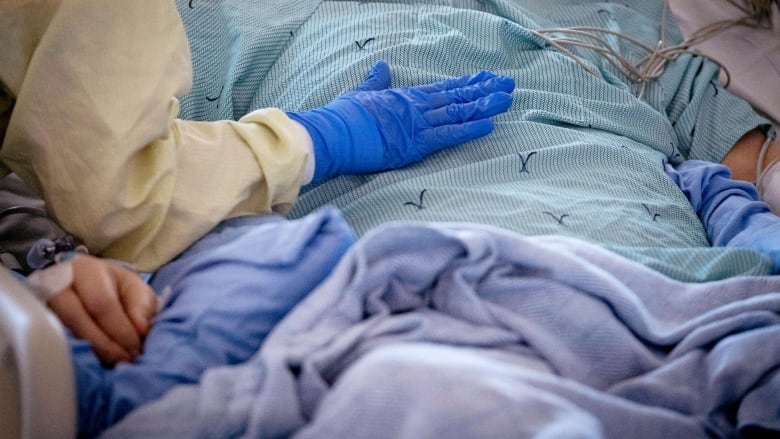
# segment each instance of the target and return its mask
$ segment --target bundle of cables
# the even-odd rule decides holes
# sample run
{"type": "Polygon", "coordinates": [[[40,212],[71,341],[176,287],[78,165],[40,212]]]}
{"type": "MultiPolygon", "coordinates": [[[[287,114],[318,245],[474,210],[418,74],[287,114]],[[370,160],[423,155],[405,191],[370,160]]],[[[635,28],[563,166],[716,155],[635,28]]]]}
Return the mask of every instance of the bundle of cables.
{"type": "MultiPolygon", "coordinates": [[[[715,22],[701,28],[680,43],[667,47],[665,46],[667,16],[669,8],[669,0],[664,0],[659,41],[654,48],[636,39],[621,33],[607,29],[595,27],[579,26],[564,28],[556,28],[540,29],[533,32],[553,47],[575,60],[580,66],[593,75],[598,74],[568,47],[580,47],[594,50],[605,56],[608,61],[634,83],[640,84],[638,96],[641,100],[644,94],[647,84],[657,78],[662,74],[667,63],[685,53],[695,53],[692,47],[732,27],[743,26],[771,29],[772,25],[771,15],[775,6],[780,6],[780,0],[726,0],[744,14],[737,18],[715,22]],[[630,42],[643,50],[647,54],[637,61],[631,61],[617,53],[601,35],[612,35],[630,42]]],[[[726,86],[729,82],[729,71],[721,66],[726,75],[726,86]]]]}

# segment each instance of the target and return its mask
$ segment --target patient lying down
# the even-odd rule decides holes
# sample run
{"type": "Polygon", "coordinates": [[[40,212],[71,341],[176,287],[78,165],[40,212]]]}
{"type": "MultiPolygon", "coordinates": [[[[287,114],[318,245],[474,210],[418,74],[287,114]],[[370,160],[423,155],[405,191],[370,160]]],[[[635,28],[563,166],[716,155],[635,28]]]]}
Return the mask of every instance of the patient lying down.
{"type": "MultiPolygon", "coordinates": [[[[79,431],[86,436],[95,435],[124,418],[130,411],[158,398],[177,385],[198,382],[204,372],[212,367],[242,363],[254,355],[275,324],[328,276],[355,240],[354,223],[334,209],[315,210],[292,221],[276,216],[229,219],[159,271],[150,280],[151,289],[133,273],[115,263],[80,254],[31,277],[31,282],[70,330],[79,391],[79,431]],[[160,294],[162,304],[158,315],[156,294],[160,294]]],[[[712,246],[753,250],[762,255],[768,272],[780,269],[780,243],[771,238],[780,235],[780,222],[770,211],[751,184],[731,179],[728,167],[691,159],[674,165],[663,163],[668,183],[678,188],[705,229],[707,239],[712,246]]],[[[724,159],[740,176],[757,161],[751,157],[769,137],[760,126],[741,138],[724,159]]],[[[501,115],[509,120],[529,116],[517,111],[501,115]]],[[[421,213],[429,212],[421,197],[417,204],[421,213]]],[[[523,97],[529,90],[521,90],[516,93],[523,97]]],[[[464,144],[462,151],[477,147],[464,144]]],[[[380,63],[375,68],[389,68],[380,63]]]]}
{"type": "MultiPolygon", "coordinates": [[[[133,410],[160,397],[175,386],[198,382],[202,373],[213,367],[243,363],[254,355],[274,326],[329,275],[354,242],[354,233],[337,209],[327,208],[293,221],[278,217],[244,217],[228,220],[152,277],[151,286],[161,294],[161,311],[157,314],[157,298],[150,288],[134,273],[122,266],[85,255],[79,255],[32,275],[29,282],[39,291],[48,294],[48,304],[75,336],[71,340],[79,392],[79,432],[85,436],[93,436],[120,420],[133,410]]],[[[780,221],[758,197],[753,185],[732,180],[725,166],[699,161],[688,161],[675,168],[667,164],[667,172],[690,200],[714,245],[754,250],[770,257],[776,271],[780,271],[780,243],[771,237],[780,235],[780,221]]]]}
{"type": "MultiPolygon", "coordinates": [[[[649,104],[635,99],[614,77],[582,75],[578,66],[542,47],[519,26],[485,14],[475,17],[500,27],[514,47],[529,45],[502,65],[518,82],[509,111],[487,112],[499,128],[476,142],[439,153],[416,167],[358,178],[342,177],[327,179],[302,196],[296,219],[247,216],[227,220],[153,275],[149,283],[155,294],[126,269],[82,255],[46,270],[60,270],[53,288],[43,272],[32,280],[72,332],[71,342],[79,390],[79,431],[82,436],[94,436],[178,385],[199,383],[210,368],[247,362],[256,355],[270,331],[297,304],[326,281],[359,237],[392,220],[448,221],[474,225],[481,222],[517,233],[494,233],[513,242],[523,235],[563,235],[616,248],[627,242],[640,241],[646,246],[632,254],[634,260],[652,252],[653,238],[698,249],[734,249],[736,274],[770,274],[780,270],[780,222],[750,183],[733,180],[728,167],[688,158],[708,158],[728,164],[740,178],[767,142],[766,121],[737,105],[737,117],[712,125],[735,101],[710,81],[715,67],[694,59],[670,69],[668,87],[708,111],[688,108],[678,95],[668,97],[649,89],[649,104]],[[577,196],[596,183],[599,196],[625,189],[613,182],[630,183],[637,183],[605,206],[603,198],[583,208],[592,214],[610,208],[648,211],[649,217],[628,216],[625,227],[615,227],[612,217],[592,215],[607,226],[580,229],[563,227],[577,219],[547,209],[548,198],[560,195],[577,207],[583,207],[577,196]],[[637,171],[637,175],[600,173],[601,181],[579,181],[560,172],[560,160],[569,160],[595,175],[602,170],[637,171]],[[436,183],[449,190],[452,200],[479,200],[435,210],[429,204],[436,183]],[[420,195],[401,210],[390,212],[388,200],[407,196],[411,187],[420,195]],[[639,195],[655,196],[670,213],[667,224],[657,220],[660,214],[639,195]],[[499,198],[495,211],[476,209],[485,193],[499,198]],[[552,66],[550,72],[567,76],[567,81],[545,81],[543,68],[552,66]],[[544,224],[527,214],[533,209],[547,214],[544,224]],[[728,145],[708,144],[711,139],[732,139],[728,145]],[[732,147],[735,131],[748,132],[732,147]],[[94,294],[96,285],[108,285],[99,298],[94,294]],[[501,178],[479,171],[491,166],[501,178]],[[709,155],[706,147],[729,153],[709,155]],[[627,114],[635,118],[636,126],[622,119],[627,114]],[[535,143],[538,138],[549,139],[550,146],[535,143]],[[713,98],[712,86],[726,104],[713,98]],[[536,169],[549,171],[546,181],[536,169]],[[689,202],[683,210],[676,198],[689,202]],[[651,130],[640,124],[652,119],[651,130]],[[321,206],[332,202],[342,209],[321,206]],[[157,312],[156,293],[162,299],[157,312]],[[520,158],[523,167],[511,166],[520,158]],[[675,200],[663,205],[666,196],[675,200]]],[[[268,74],[270,84],[299,83],[275,75],[302,74],[306,69],[278,71],[286,63],[278,62],[268,74]]],[[[420,67],[400,64],[395,81],[417,83],[420,67]]],[[[329,3],[318,10],[311,20],[345,16],[329,3]]],[[[460,20],[463,10],[422,16],[420,20],[460,20]]],[[[333,87],[319,86],[303,99],[332,98],[333,87]]],[[[316,47],[302,31],[287,48],[316,47]]],[[[341,60],[334,54],[334,62],[343,63],[345,73],[357,69],[367,60],[341,60]]],[[[470,40],[470,26],[456,36],[470,40]]],[[[470,234],[451,233],[466,243],[470,234]]],[[[492,50],[489,41],[473,50],[492,50]]],[[[544,243],[545,237],[528,239],[527,243],[544,243]]],[[[296,100],[289,108],[305,111],[296,100]]],[[[428,23],[430,33],[441,28],[428,23]]],[[[339,2],[338,7],[358,6],[339,2]]]]}

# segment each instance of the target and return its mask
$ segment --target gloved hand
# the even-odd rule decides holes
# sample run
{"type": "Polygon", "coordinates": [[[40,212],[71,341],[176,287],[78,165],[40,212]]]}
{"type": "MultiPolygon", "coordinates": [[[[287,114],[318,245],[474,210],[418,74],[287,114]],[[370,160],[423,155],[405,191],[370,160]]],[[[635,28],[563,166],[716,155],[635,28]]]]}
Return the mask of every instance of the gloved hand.
{"type": "Polygon", "coordinates": [[[390,66],[384,61],[378,61],[373,66],[364,83],[351,92],[342,95],[326,106],[308,111],[287,113],[290,117],[305,126],[313,141],[315,165],[313,184],[340,174],[367,173],[398,168],[421,160],[439,150],[481,137],[491,132],[494,126],[491,117],[507,110],[511,104],[515,81],[511,78],[484,71],[471,75],[414,87],[388,89],[391,81],[390,66]]]}

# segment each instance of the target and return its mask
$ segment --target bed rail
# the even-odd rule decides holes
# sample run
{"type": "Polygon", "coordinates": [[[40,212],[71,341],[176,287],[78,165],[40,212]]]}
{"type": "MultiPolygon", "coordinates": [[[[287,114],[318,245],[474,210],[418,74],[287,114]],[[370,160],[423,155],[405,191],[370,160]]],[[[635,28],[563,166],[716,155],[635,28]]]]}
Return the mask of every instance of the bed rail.
{"type": "Polygon", "coordinates": [[[0,266],[0,396],[0,439],[13,438],[75,438],[76,414],[76,402],[74,378],[69,350],[62,326],[54,316],[32,296],[25,285],[17,280],[6,268],[0,266]]]}

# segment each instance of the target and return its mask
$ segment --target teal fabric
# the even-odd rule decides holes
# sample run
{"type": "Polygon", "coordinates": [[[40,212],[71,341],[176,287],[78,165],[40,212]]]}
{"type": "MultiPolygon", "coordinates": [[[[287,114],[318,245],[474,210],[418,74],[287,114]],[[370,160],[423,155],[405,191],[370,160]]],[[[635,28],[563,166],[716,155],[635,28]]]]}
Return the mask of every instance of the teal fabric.
{"type": "MultiPolygon", "coordinates": [[[[339,207],[359,235],[387,221],[451,221],[489,224],[527,235],[565,235],[595,242],[680,280],[701,281],[746,274],[770,274],[773,262],[751,251],[710,247],[704,229],[684,195],[664,171],[664,162],[678,163],[687,158],[719,161],[740,136],[767,121],[717,84],[718,66],[695,55],[685,55],[669,65],[661,79],[649,86],[641,100],[637,98],[639,87],[629,82],[606,58],[586,49],[575,50],[600,76],[595,76],[528,30],[572,26],[595,26],[625,33],[654,47],[660,35],[661,1],[629,0],[620,3],[552,0],[519,0],[361,2],[298,0],[209,2],[196,0],[179,3],[193,52],[195,79],[193,91],[182,99],[182,117],[200,120],[237,119],[252,109],[271,106],[293,111],[319,107],[359,84],[375,59],[387,59],[393,70],[393,86],[414,85],[486,69],[514,77],[518,86],[511,111],[495,118],[496,130],[485,138],[435,154],[423,162],[400,170],[368,175],[339,177],[315,187],[305,188],[291,216],[300,217],[327,203],[339,207]]],[[[634,60],[642,55],[631,43],[606,36],[623,55],[634,60]]],[[[667,45],[679,40],[680,34],[669,15],[667,45]]]]}

